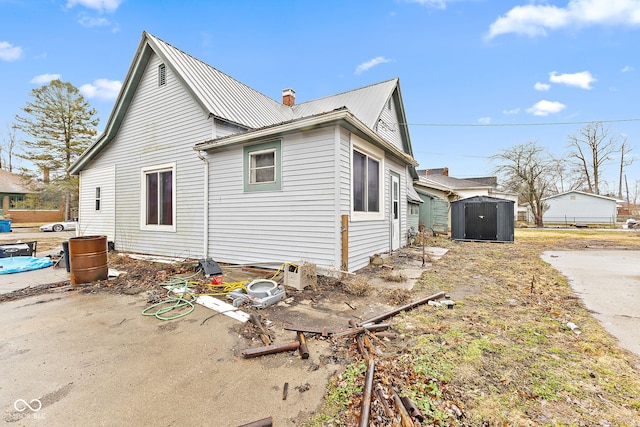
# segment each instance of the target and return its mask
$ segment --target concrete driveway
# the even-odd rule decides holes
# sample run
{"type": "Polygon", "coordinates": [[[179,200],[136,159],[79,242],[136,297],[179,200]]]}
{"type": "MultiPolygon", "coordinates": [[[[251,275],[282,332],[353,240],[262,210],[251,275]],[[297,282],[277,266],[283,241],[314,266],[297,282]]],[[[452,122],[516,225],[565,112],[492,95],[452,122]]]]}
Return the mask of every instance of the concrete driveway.
{"type": "MultiPolygon", "coordinates": [[[[3,303],[0,312],[0,323],[3,327],[0,343],[0,399],[2,423],[19,426],[112,426],[135,425],[179,426],[185,425],[236,426],[271,416],[276,426],[293,426],[313,413],[322,402],[327,380],[339,367],[333,361],[329,341],[309,339],[310,359],[302,360],[296,351],[244,360],[239,353],[247,347],[247,341],[239,335],[242,323],[198,305],[189,316],[168,322],[141,315],[141,311],[149,305],[144,294],[134,296],[60,291],[3,303]],[[283,400],[284,383],[289,385],[287,399],[283,400]]],[[[295,339],[295,332],[276,335],[278,344],[295,339]]],[[[258,347],[264,345],[258,340],[253,346],[258,347]]],[[[347,318],[339,321],[346,326],[347,318]]]]}
{"type": "Polygon", "coordinates": [[[561,272],[569,281],[573,289],[582,299],[586,307],[607,331],[619,340],[620,346],[631,351],[640,357],[640,251],[622,250],[565,250],[561,251],[547,251],[542,254],[542,259],[561,272]]]}

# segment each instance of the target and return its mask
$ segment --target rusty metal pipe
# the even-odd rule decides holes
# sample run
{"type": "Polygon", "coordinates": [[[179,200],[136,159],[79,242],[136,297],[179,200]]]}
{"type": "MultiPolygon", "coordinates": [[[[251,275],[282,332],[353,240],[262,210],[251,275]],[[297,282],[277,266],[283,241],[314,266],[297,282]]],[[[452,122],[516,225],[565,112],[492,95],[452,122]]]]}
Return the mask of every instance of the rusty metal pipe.
{"type": "Polygon", "coordinates": [[[393,389],[391,391],[394,404],[397,410],[401,417],[401,423],[402,427],[414,427],[414,424],[409,414],[403,404],[401,399],[393,389]]]}
{"type": "Polygon", "coordinates": [[[400,312],[410,310],[416,307],[426,303],[429,301],[441,298],[445,295],[444,290],[435,294],[416,301],[410,303],[395,309],[371,318],[358,323],[358,326],[362,326],[371,323],[377,323],[399,314],[400,312]]]}
{"type": "Polygon", "coordinates": [[[369,427],[369,421],[371,401],[373,386],[373,382],[375,367],[375,362],[373,358],[369,358],[368,365],[365,380],[365,385],[363,391],[363,395],[361,407],[360,421],[359,426],[362,427],[369,427]]]}
{"type": "Polygon", "coordinates": [[[241,353],[244,358],[250,358],[255,357],[282,352],[297,350],[300,345],[300,341],[295,341],[288,343],[254,348],[246,349],[241,353]]]}
{"type": "Polygon", "coordinates": [[[385,330],[389,328],[391,324],[384,323],[379,324],[369,324],[347,329],[348,330],[343,330],[339,332],[335,332],[333,335],[334,338],[356,335],[365,331],[369,331],[373,332],[385,330]]]}
{"type": "Polygon", "coordinates": [[[421,422],[425,419],[418,407],[415,404],[410,398],[405,396],[401,398],[401,400],[406,409],[410,416],[421,422]]]}
{"type": "Polygon", "coordinates": [[[269,418],[266,418],[239,426],[240,427],[272,427],[273,423],[272,421],[272,417],[267,417],[269,418]]]}
{"type": "Polygon", "coordinates": [[[392,420],[394,419],[395,415],[388,402],[385,396],[384,390],[383,390],[382,386],[378,383],[375,388],[376,394],[383,407],[385,413],[388,418],[392,420]]]}
{"type": "Polygon", "coordinates": [[[300,344],[299,349],[299,353],[302,359],[308,359],[309,357],[309,352],[305,336],[303,332],[299,331],[297,333],[297,338],[300,344]]]}

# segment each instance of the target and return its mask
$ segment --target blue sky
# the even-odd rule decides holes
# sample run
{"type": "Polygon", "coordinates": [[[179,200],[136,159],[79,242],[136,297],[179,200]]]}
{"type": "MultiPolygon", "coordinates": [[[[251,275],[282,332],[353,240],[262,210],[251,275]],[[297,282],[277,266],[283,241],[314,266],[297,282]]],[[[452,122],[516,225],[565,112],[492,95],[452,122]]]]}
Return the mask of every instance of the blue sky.
{"type": "MultiPolygon", "coordinates": [[[[6,129],[30,98],[29,91],[57,77],[78,87],[98,111],[102,130],[141,37],[143,29],[278,101],[284,88],[295,89],[296,103],[349,90],[399,76],[415,157],[421,168],[449,167],[450,175],[463,178],[490,174],[494,166],[488,157],[507,147],[536,140],[560,157],[567,151],[568,135],[575,134],[589,121],[610,121],[610,134],[626,138],[640,159],[640,0],[573,0],[569,1],[489,0],[214,1],[112,0],[0,0],[0,141],[6,140],[6,129]]],[[[617,189],[618,161],[608,163],[605,177],[611,189],[617,189]]],[[[640,179],[640,160],[626,170],[629,185],[640,179]]]]}

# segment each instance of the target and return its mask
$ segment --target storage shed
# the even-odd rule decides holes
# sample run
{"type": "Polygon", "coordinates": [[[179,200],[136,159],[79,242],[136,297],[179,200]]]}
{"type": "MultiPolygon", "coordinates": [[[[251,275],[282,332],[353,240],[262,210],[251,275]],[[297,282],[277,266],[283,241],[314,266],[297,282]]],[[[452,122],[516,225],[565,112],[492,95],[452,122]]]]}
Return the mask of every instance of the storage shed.
{"type": "Polygon", "coordinates": [[[451,237],[455,240],[514,242],[514,201],[485,196],[477,196],[451,202],[451,237]]]}

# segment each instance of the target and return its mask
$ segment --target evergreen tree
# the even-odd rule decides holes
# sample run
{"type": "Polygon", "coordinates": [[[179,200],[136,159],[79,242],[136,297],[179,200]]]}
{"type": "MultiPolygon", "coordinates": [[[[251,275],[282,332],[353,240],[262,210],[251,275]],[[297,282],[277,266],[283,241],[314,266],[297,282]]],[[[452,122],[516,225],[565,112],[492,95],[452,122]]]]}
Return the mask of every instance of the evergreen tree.
{"type": "Polygon", "coordinates": [[[100,119],[95,117],[97,113],[84,98],[77,88],[70,83],[54,80],[49,83],[31,91],[32,99],[22,109],[26,116],[16,115],[17,127],[29,138],[23,140],[24,153],[19,156],[34,164],[42,177],[50,177],[52,186],[58,188],[65,201],[65,218],[70,219],[72,200],[77,200],[78,186],[78,179],[70,175],[68,170],[71,165],[90,144],[97,133],[96,128],[100,119]]]}

